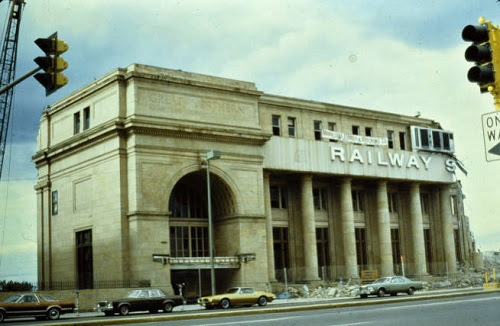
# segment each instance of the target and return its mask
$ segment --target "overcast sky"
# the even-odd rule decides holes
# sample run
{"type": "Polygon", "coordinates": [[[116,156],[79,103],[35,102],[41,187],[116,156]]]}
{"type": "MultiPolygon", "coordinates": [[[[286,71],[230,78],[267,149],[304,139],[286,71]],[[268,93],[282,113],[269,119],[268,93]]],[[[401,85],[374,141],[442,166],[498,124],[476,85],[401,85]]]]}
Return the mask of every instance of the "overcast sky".
{"type": "MultiPolygon", "coordinates": [[[[443,128],[454,132],[457,157],[463,161],[469,173],[467,177],[457,172],[464,185],[465,208],[479,248],[483,251],[500,249],[500,174],[500,161],[486,162],[482,132],[481,115],[494,111],[493,100],[489,94],[480,94],[477,85],[469,83],[466,76],[470,65],[463,59],[467,44],[461,40],[461,31],[466,24],[476,24],[480,15],[500,25],[500,4],[495,0],[426,0],[416,1],[394,0],[375,1],[361,0],[262,0],[192,0],[134,0],[26,0],[21,26],[18,53],[17,77],[36,67],[32,59],[43,54],[33,41],[56,32],[71,48],[62,56],[70,63],[66,73],[70,83],[49,97],[35,79],[31,78],[16,86],[9,139],[0,189],[0,279],[36,281],[36,197],[33,187],[36,182],[37,172],[31,160],[35,148],[40,116],[44,107],[81,88],[95,79],[116,68],[138,63],[254,82],[259,90],[268,93],[409,115],[420,115],[440,122],[443,128]]],[[[4,26],[9,0],[0,3],[0,22],[4,26]]]]}

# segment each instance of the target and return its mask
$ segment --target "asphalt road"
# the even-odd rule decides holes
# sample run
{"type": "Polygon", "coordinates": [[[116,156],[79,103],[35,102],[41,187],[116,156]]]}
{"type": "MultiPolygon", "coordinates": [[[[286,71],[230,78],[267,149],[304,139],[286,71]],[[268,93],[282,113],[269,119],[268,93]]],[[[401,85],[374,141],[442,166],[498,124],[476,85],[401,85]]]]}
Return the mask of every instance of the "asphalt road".
{"type": "MultiPolygon", "coordinates": [[[[452,325],[456,326],[463,325],[479,325],[483,326],[500,324],[500,292],[481,295],[429,300],[416,302],[405,302],[364,306],[357,306],[346,308],[338,308],[277,313],[269,313],[254,315],[203,318],[192,320],[147,323],[147,325],[156,326],[177,326],[246,325],[259,325],[290,326],[294,325],[327,326],[340,325],[345,326],[366,325],[403,326],[419,325],[433,326],[452,325]]],[[[390,298],[382,298],[378,302],[381,302],[390,298]]],[[[144,323],[128,325],[145,325],[144,323]]]]}
{"type": "Polygon", "coordinates": [[[477,289],[465,290],[457,290],[419,293],[413,296],[403,295],[382,298],[372,297],[366,299],[350,298],[317,301],[312,299],[273,302],[266,307],[232,308],[225,310],[206,310],[197,305],[180,306],[175,308],[173,313],[165,314],[134,313],[129,316],[106,317],[101,313],[85,313],[78,315],[63,315],[59,321],[36,321],[32,319],[6,319],[4,325],[77,325],[81,326],[88,325],[210,325],[308,325],[414,325],[500,325],[500,292],[486,292],[477,289]]]}

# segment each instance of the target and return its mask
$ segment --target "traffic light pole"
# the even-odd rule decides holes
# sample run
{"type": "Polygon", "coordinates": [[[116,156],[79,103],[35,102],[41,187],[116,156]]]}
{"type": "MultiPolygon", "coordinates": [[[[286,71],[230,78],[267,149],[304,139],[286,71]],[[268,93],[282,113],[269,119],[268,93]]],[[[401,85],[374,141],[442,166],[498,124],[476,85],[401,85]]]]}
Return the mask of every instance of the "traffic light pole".
{"type": "Polygon", "coordinates": [[[36,73],[42,69],[43,68],[38,67],[20,77],[10,83],[6,85],[0,89],[0,95],[12,88],[16,85],[35,74],[36,73]]]}

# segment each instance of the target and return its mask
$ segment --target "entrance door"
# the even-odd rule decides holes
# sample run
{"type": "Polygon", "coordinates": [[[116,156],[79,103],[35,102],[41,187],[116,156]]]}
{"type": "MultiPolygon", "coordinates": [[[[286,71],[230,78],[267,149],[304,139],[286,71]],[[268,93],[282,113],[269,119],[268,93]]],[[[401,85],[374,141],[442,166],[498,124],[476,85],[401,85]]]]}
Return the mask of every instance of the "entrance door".
{"type": "Polygon", "coordinates": [[[93,288],[93,264],[92,241],[92,230],[84,230],[76,233],[77,260],[78,286],[79,289],[89,289],[93,288]]]}

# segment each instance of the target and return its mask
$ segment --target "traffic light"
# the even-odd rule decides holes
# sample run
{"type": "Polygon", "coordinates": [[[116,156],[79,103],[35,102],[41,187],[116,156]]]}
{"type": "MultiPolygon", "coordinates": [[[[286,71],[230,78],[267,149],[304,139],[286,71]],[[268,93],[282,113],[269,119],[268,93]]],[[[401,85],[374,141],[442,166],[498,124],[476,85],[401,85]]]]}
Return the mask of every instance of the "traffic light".
{"type": "Polygon", "coordinates": [[[473,43],[465,50],[465,59],[470,62],[474,62],[476,65],[469,69],[467,76],[469,81],[479,84],[481,93],[489,91],[493,94],[498,94],[500,88],[496,85],[500,85],[500,30],[482,17],[479,20],[480,25],[469,25],[465,26],[462,32],[462,37],[464,41],[468,41],[473,43]]]}
{"type": "Polygon", "coordinates": [[[61,72],[68,67],[68,63],[62,58],[58,56],[68,50],[68,45],[63,41],[58,39],[57,32],[46,38],[38,38],[35,42],[42,50],[45,54],[45,56],[35,58],[34,60],[43,71],[34,75],[34,77],[46,88],[46,96],[51,94],[68,83],[68,78],[61,72]]]}

